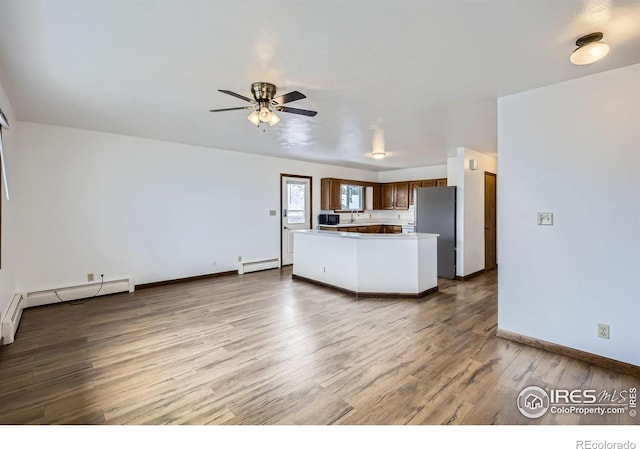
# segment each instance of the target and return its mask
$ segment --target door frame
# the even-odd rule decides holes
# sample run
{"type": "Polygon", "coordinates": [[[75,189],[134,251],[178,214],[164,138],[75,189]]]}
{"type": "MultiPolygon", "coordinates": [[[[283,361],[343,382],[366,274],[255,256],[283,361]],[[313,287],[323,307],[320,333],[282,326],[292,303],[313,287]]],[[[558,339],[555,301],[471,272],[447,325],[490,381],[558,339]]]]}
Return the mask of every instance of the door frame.
{"type": "Polygon", "coordinates": [[[279,204],[280,202],[279,214],[280,216],[279,225],[280,259],[280,270],[283,266],[283,254],[282,252],[283,240],[282,236],[283,232],[283,226],[284,226],[282,213],[283,207],[283,191],[282,187],[283,183],[283,178],[287,177],[292,178],[309,179],[309,191],[310,213],[309,229],[313,229],[313,180],[312,176],[292,174],[282,173],[280,175],[280,197],[279,204]]]}
{"type": "MultiPolygon", "coordinates": [[[[486,261],[486,247],[487,243],[485,238],[484,246],[485,252],[485,271],[490,271],[498,268],[498,264],[497,255],[497,210],[498,206],[497,201],[498,200],[497,193],[497,175],[498,174],[486,171],[485,170],[483,179],[484,189],[483,193],[484,199],[484,225],[486,230],[487,219],[486,214],[486,180],[487,176],[494,178],[495,189],[494,220],[493,220],[495,228],[494,229],[495,238],[493,247],[494,246],[495,265],[492,269],[487,270],[486,261]]],[[[486,232],[482,235],[486,235],[486,232]]]]}

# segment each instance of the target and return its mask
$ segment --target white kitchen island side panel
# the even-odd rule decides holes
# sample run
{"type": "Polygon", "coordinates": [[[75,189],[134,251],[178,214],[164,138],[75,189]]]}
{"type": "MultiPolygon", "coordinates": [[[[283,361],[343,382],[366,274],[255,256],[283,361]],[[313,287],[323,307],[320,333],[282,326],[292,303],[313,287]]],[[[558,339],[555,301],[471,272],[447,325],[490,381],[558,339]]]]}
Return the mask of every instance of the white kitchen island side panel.
{"type": "Polygon", "coordinates": [[[414,233],[410,234],[373,234],[345,233],[330,231],[303,230],[294,232],[294,250],[293,273],[295,277],[322,283],[348,290],[354,293],[420,296],[437,289],[437,234],[414,233]]]}
{"type": "Polygon", "coordinates": [[[333,239],[323,238],[322,235],[306,234],[302,238],[295,230],[294,240],[293,274],[335,286],[355,291],[357,290],[357,271],[353,269],[357,264],[357,241],[350,239],[333,239]]]}
{"type": "Polygon", "coordinates": [[[358,240],[358,263],[357,267],[359,291],[386,293],[417,293],[419,284],[418,261],[418,240],[366,239],[358,240]]]}
{"type": "Polygon", "coordinates": [[[419,248],[417,256],[418,258],[418,270],[419,274],[418,279],[418,291],[425,291],[437,284],[437,238],[431,238],[429,239],[420,239],[418,242],[419,248]]]}

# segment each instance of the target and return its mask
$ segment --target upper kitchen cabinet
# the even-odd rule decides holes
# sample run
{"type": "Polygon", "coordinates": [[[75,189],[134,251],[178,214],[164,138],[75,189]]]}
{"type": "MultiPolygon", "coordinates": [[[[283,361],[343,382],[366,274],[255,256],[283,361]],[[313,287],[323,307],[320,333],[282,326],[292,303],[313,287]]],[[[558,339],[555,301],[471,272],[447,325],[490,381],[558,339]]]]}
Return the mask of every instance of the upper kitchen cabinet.
{"type": "Polygon", "coordinates": [[[323,178],[321,181],[321,210],[339,210],[341,201],[341,184],[340,180],[336,179],[327,178],[323,178]]]}
{"type": "Polygon", "coordinates": [[[413,206],[414,202],[415,190],[418,188],[427,187],[423,185],[423,184],[428,181],[413,181],[409,183],[409,204],[413,206]]]}
{"type": "Polygon", "coordinates": [[[412,205],[414,204],[414,197],[416,188],[437,187],[447,187],[447,178],[440,178],[438,179],[431,179],[427,180],[413,181],[409,182],[409,204],[412,205]]]}
{"type": "Polygon", "coordinates": [[[395,191],[394,185],[390,183],[382,184],[380,189],[381,193],[381,209],[386,210],[390,210],[394,209],[395,191]]]}
{"type": "Polygon", "coordinates": [[[447,186],[447,178],[387,183],[377,183],[331,178],[322,178],[321,183],[321,209],[338,211],[363,210],[406,210],[413,204],[415,189],[426,187],[438,187],[447,186]]]}
{"type": "Polygon", "coordinates": [[[395,209],[409,209],[409,182],[402,182],[400,183],[395,183],[395,209]]]}
{"type": "Polygon", "coordinates": [[[385,210],[389,210],[408,209],[409,205],[409,182],[400,182],[398,183],[386,183],[381,185],[381,208],[385,210]]]}
{"type": "Polygon", "coordinates": [[[321,178],[321,210],[327,210],[342,211],[363,210],[366,208],[376,208],[376,184],[360,181],[330,178],[321,178]]]}

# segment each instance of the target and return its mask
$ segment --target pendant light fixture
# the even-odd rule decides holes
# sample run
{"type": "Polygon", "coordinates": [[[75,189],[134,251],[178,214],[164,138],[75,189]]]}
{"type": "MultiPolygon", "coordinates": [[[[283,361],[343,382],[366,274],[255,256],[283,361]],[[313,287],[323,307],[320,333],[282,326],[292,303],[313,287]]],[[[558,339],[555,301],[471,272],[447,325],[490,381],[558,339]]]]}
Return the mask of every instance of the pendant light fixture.
{"type": "Polygon", "coordinates": [[[576,65],[585,65],[593,63],[605,57],[609,51],[609,46],[605,43],[600,41],[603,39],[603,33],[599,32],[595,32],[581,37],[575,42],[578,48],[573,51],[570,57],[571,62],[576,65]]]}

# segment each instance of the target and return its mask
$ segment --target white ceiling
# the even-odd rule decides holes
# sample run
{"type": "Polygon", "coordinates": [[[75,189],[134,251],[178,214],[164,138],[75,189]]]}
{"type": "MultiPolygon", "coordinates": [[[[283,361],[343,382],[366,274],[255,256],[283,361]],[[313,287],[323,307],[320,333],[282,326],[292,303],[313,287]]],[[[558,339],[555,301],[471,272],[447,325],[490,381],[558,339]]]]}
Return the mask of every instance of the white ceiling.
{"type": "Polygon", "coordinates": [[[0,79],[11,100],[18,119],[226,149],[379,170],[440,164],[460,145],[492,154],[497,150],[496,98],[505,95],[640,62],[640,1],[589,0],[581,1],[373,1],[126,1],[0,1],[0,79]],[[281,113],[282,123],[263,132],[246,121],[247,110],[210,114],[207,109],[242,106],[247,103],[216,91],[224,88],[250,97],[249,85],[256,80],[275,83],[280,94],[297,89],[309,97],[289,106],[319,111],[315,119],[281,113]],[[590,66],[574,66],[567,60],[578,36],[601,30],[612,49],[606,59],[590,66]],[[375,135],[383,137],[389,157],[381,162],[368,157],[375,135]]]}

